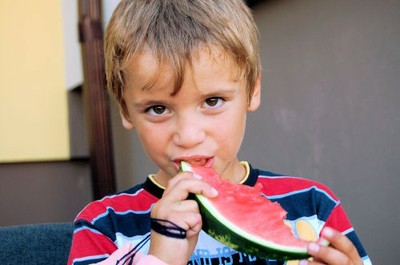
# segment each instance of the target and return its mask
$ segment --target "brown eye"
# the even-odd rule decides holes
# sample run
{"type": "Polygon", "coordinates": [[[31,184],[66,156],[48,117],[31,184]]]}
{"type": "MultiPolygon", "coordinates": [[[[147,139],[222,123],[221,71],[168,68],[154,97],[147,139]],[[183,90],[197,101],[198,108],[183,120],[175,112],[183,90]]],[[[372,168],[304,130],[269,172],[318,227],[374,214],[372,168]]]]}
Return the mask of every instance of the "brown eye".
{"type": "Polygon", "coordinates": [[[157,106],[153,106],[147,109],[147,111],[150,115],[155,116],[161,115],[166,113],[167,109],[165,106],[161,105],[155,105],[157,106]]]}
{"type": "Polygon", "coordinates": [[[220,107],[223,102],[223,99],[219,97],[211,97],[213,98],[209,98],[205,100],[205,103],[208,108],[216,108],[220,107]]]}

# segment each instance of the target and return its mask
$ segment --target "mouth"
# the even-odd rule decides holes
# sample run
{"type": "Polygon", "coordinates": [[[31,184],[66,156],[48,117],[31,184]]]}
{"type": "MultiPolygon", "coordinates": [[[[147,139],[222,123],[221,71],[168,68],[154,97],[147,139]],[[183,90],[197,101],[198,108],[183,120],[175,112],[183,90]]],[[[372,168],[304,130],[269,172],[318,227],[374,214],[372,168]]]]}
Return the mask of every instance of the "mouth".
{"type": "Polygon", "coordinates": [[[214,161],[213,157],[186,157],[182,158],[174,160],[174,163],[178,170],[181,162],[182,161],[184,161],[195,167],[199,166],[206,167],[212,167],[214,161]]]}

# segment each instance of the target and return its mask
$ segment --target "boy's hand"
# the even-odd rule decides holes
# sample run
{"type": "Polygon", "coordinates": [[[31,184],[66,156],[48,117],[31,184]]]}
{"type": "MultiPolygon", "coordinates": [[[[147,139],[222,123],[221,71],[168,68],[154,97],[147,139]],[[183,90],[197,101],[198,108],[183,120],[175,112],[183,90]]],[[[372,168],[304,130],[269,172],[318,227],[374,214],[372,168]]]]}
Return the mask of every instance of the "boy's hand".
{"type": "Polygon", "coordinates": [[[209,198],[217,196],[217,191],[204,181],[194,178],[192,174],[187,172],[177,174],[177,176],[170,180],[162,197],[153,207],[151,213],[151,218],[163,219],[174,223],[186,231],[186,238],[182,239],[169,237],[151,230],[151,241],[149,254],[156,256],[160,259],[169,264],[186,264],[192,253],[197,242],[198,236],[202,226],[202,220],[199,211],[198,204],[193,200],[188,200],[187,197],[191,193],[201,194],[209,198]]]}
{"type": "Polygon", "coordinates": [[[327,240],[330,244],[329,246],[325,246],[321,244],[315,243],[309,243],[308,248],[308,253],[315,258],[311,261],[301,261],[299,265],[320,265],[325,264],[336,265],[362,265],[363,263],[354,245],[346,236],[331,228],[327,227],[322,230],[322,238],[327,240]]]}

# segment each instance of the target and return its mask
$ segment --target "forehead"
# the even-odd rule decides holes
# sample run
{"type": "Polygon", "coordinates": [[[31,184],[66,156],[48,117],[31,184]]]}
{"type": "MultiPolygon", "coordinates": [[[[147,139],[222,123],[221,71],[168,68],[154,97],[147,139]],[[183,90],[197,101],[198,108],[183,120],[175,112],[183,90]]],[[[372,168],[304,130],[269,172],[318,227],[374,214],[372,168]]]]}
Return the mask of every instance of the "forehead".
{"type": "Polygon", "coordinates": [[[154,53],[148,49],[144,49],[141,53],[135,54],[131,56],[124,70],[126,78],[127,89],[133,85],[136,88],[140,87],[143,90],[148,90],[156,87],[161,89],[174,87],[176,91],[176,84],[180,78],[182,80],[181,85],[188,76],[193,73],[199,75],[207,70],[212,71],[223,71],[225,76],[233,80],[238,80],[241,71],[235,62],[232,57],[222,50],[217,48],[201,47],[196,50],[186,58],[179,63],[171,57],[165,56],[160,58],[154,55],[154,53]]]}

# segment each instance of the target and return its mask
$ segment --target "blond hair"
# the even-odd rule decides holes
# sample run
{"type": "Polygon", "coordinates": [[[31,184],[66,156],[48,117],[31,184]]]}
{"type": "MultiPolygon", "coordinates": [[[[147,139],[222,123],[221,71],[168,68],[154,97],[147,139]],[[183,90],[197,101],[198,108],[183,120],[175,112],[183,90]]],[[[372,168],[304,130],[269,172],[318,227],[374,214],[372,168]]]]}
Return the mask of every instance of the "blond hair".
{"type": "MultiPolygon", "coordinates": [[[[110,19],[106,32],[105,41],[105,64],[108,89],[112,92],[123,115],[129,117],[124,95],[126,76],[125,69],[130,58],[134,55],[141,54],[144,48],[148,49],[153,53],[159,64],[168,63],[174,71],[175,84],[173,94],[177,94],[182,84],[185,71],[185,65],[191,65],[192,57],[198,50],[200,46],[213,47],[218,47],[236,63],[241,75],[246,81],[246,85],[249,101],[257,79],[261,71],[261,65],[259,55],[258,32],[250,10],[242,0],[121,0],[110,19]]],[[[150,83],[147,87],[152,87],[150,83]]]]}

